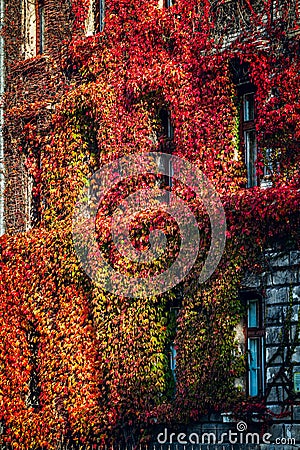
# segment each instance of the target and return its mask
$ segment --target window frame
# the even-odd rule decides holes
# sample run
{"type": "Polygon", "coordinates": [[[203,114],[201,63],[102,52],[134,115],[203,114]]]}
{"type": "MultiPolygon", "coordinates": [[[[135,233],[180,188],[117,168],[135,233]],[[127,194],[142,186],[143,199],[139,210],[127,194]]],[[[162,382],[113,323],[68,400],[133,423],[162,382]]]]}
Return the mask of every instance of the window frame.
{"type": "Polygon", "coordinates": [[[175,381],[176,379],[176,373],[175,375],[176,367],[176,360],[177,352],[176,347],[174,343],[173,342],[170,346],[170,367],[172,374],[174,378],[175,381]]]}
{"type": "Polygon", "coordinates": [[[105,23],[105,0],[95,0],[94,6],[95,16],[95,33],[102,32],[104,31],[105,23]]]}
{"type": "Polygon", "coordinates": [[[261,399],[264,395],[266,382],[265,377],[265,363],[266,359],[265,354],[265,337],[264,314],[264,305],[262,296],[258,292],[248,291],[241,294],[242,301],[246,308],[245,319],[245,337],[247,361],[247,375],[246,384],[247,396],[253,398],[257,397],[261,399]],[[251,347],[253,342],[257,342],[256,363],[257,361],[256,367],[252,368],[251,355],[251,347]],[[251,319],[249,313],[249,304],[256,302],[256,319],[255,324],[251,324],[251,319]],[[254,377],[257,379],[255,393],[253,390],[254,377]]]}
{"type": "MultiPolygon", "coordinates": [[[[174,129],[171,112],[169,108],[163,106],[159,109],[157,114],[159,118],[161,126],[161,132],[159,136],[160,146],[160,152],[165,153],[172,155],[175,149],[174,144],[174,129]]],[[[167,173],[163,180],[162,187],[168,187],[171,191],[172,187],[172,182],[173,170],[172,161],[169,159],[167,167],[164,167],[165,172],[167,173]]]]}
{"type": "MultiPolygon", "coordinates": [[[[170,367],[170,369],[175,383],[176,385],[176,374],[177,360],[176,362],[177,356],[177,346],[174,341],[173,339],[170,345],[169,355],[170,367]]],[[[174,306],[170,307],[170,314],[173,314],[176,322],[180,312],[181,307],[179,306],[174,306]]],[[[174,332],[174,338],[177,332],[177,327],[176,325],[174,332]]]]}
{"type": "Polygon", "coordinates": [[[38,48],[37,41],[38,37],[37,26],[37,0],[23,0],[21,5],[22,13],[22,24],[21,28],[22,32],[22,44],[21,48],[22,56],[25,60],[30,59],[37,56],[38,52],[38,48]]]}
{"type": "Polygon", "coordinates": [[[45,5],[44,0],[37,0],[36,5],[36,44],[37,52],[35,52],[39,55],[43,55],[45,51],[45,5]]]}
{"type": "Polygon", "coordinates": [[[237,85],[240,108],[240,137],[241,149],[244,156],[244,161],[246,168],[247,181],[245,186],[248,188],[259,186],[259,179],[256,167],[258,153],[257,136],[255,122],[257,114],[256,110],[255,97],[256,89],[254,85],[247,81],[247,82],[237,85]],[[250,111],[252,111],[251,117],[246,115],[246,98],[252,95],[252,107],[250,111]],[[255,137],[252,141],[254,145],[250,144],[251,134],[255,137]]]}

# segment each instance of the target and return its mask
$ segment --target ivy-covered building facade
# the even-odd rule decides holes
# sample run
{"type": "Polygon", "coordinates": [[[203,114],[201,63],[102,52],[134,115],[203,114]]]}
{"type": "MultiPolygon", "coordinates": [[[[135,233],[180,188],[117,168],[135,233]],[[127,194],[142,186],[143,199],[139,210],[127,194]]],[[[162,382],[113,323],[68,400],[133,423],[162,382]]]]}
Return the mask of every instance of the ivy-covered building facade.
{"type": "Polygon", "coordinates": [[[286,450],[299,447],[300,425],[300,331],[299,165],[300,109],[299,5],[297,1],[165,1],[9,0],[1,3],[2,39],[0,46],[1,89],[0,134],[0,249],[1,335],[0,370],[1,438],[4,444],[23,449],[57,448],[61,445],[162,445],[201,445],[265,449],[272,445],[286,450]],[[198,222],[200,243],[194,265],[182,279],[174,280],[173,287],[152,295],[137,290],[135,295],[125,296],[118,277],[113,277],[114,290],[107,289],[104,280],[95,284],[85,271],[74,247],[74,206],[85,182],[111,162],[152,151],[184,159],[205,174],[220,199],[226,218],[226,244],[213,274],[201,283],[197,283],[213,237],[212,224],[195,189],[174,176],[175,166],[162,163],[160,175],[148,169],[117,181],[99,207],[94,227],[99,247],[115,271],[133,279],[151,279],[171,266],[180,254],[180,240],[172,210],[144,205],[140,213],[122,217],[121,226],[131,226],[130,240],[140,254],[150,249],[149,232],[165,229],[168,247],[163,256],[143,265],[119,252],[111,232],[112,218],[118,204],[138,190],[158,188],[167,193],[166,205],[172,205],[172,195],[186,203],[198,222]]]}

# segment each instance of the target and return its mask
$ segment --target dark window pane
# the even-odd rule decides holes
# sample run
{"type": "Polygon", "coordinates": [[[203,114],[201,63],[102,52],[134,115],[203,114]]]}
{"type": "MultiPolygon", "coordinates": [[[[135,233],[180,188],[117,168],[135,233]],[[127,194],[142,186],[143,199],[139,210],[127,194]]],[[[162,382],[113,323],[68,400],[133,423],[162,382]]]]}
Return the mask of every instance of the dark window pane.
{"type": "Polygon", "coordinates": [[[254,119],[254,93],[248,93],[244,95],[243,104],[243,120],[246,122],[255,120],[254,119]]]}
{"type": "Polygon", "coordinates": [[[256,163],[257,155],[257,151],[256,134],[255,130],[248,130],[244,132],[245,154],[245,159],[247,171],[247,187],[257,186],[256,163]]]}
{"type": "Polygon", "coordinates": [[[40,2],[38,9],[39,30],[39,53],[42,54],[43,54],[44,50],[44,43],[45,23],[45,16],[44,5],[41,3],[40,2]]]}

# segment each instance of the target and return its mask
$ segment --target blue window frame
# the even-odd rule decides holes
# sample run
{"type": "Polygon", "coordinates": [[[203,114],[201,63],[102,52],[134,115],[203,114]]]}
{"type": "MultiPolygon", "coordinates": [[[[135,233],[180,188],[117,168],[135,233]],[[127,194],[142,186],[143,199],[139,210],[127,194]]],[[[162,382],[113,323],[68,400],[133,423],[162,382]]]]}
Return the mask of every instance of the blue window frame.
{"type": "Polygon", "coordinates": [[[248,351],[249,373],[249,396],[258,396],[259,392],[259,379],[261,368],[260,362],[259,351],[260,343],[258,338],[248,338],[248,351]]]}
{"type": "Polygon", "coordinates": [[[253,397],[263,395],[264,391],[264,340],[263,317],[262,300],[260,296],[253,296],[253,293],[247,300],[247,339],[248,361],[248,396],[253,397]]]}
{"type": "Polygon", "coordinates": [[[172,372],[175,382],[176,380],[176,372],[175,374],[176,366],[176,360],[177,352],[174,344],[171,344],[170,349],[170,368],[172,372]]]}
{"type": "Polygon", "coordinates": [[[105,20],[105,0],[95,0],[97,1],[96,6],[96,32],[101,32],[104,30],[105,20]]]}
{"type": "Polygon", "coordinates": [[[248,328],[258,328],[259,326],[259,303],[258,299],[250,299],[248,302],[248,328]]]}

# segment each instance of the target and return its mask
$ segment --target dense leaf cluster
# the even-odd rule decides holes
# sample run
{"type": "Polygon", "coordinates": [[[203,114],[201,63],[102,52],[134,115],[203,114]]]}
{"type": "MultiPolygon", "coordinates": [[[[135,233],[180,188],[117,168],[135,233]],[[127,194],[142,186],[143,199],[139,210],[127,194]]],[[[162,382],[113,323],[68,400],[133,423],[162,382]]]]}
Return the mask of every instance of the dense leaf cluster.
{"type": "MultiPolygon", "coordinates": [[[[158,8],[156,1],[107,1],[104,31],[89,37],[83,36],[89,1],[74,0],[68,18],[72,27],[72,36],[46,55],[16,64],[13,55],[9,58],[9,80],[6,136],[12,157],[25,158],[25,170],[34,180],[34,197],[40,201],[38,226],[27,232],[1,238],[0,307],[0,408],[5,440],[17,448],[54,448],[61,439],[80,441],[119,442],[134,433],[144,433],[152,423],[197,421],[201,414],[227,409],[244,395],[235,389],[235,380],[246,368],[235,341],[235,328],[244,314],[237,296],[245,268],[258,268],[263,247],[277,242],[297,244],[299,235],[299,129],[300,109],[298,37],[287,40],[287,32],[269,17],[271,1],[264,2],[265,9],[253,10],[252,2],[244,2],[245,15],[253,14],[248,26],[226,44],[215,31],[220,25],[218,13],[212,14],[211,2],[179,1],[171,8],[158,8]],[[103,165],[124,155],[161,150],[167,145],[162,136],[158,112],[162,107],[170,110],[174,130],[174,153],[197,165],[210,179],[222,198],[227,218],[227,245],[218,269],[205,284],[198,286],[196,281],[210,244],[210,228],[201,203],[187,186],[174,182],[173,191],[187,203],[198,218],[202,245],[194,271],[174,290],[156,297],[131,299],[111,294],[93,284],[82,270],[73,249],[71,220],[76,199],[88,177],[103,165]],[[260,152],[257,168],[262,169],[265,149],[273,147],[280,169],[273,176],[273,187],[266,190],[244,188],[246,176],[239,134],[239,104],[232,65],[247,66],[249,79],[256,85],[257,130],[260,152]],[[176,390],[169,366],[169,348],[173,341],[177,349],[176,390]],[[262,26],[266,37],[262,46],[256,30],[262,26]],[[176,321],[170,308],[179,304],[181,309],[176,321]],[[21,73],[25,84],[20,88],[16,81],[21,73]],[[28,85],[32,92],[22,89],[28,85]]],[[[111,240],[108,218],[110,211],[127,193],[157,184],[156,179],[139,177],[115,188],[103,207],[106,214],[99,214],[97,226],[107,240],[107,255],[115,266],[130,273],[133,264],[110,251],[111,240]]],[[[175,225],[158,210],[156,215],[147,210],[136,220],[133,240],[139,249],[147,249],[150,229],[169,226],[170,259],[176,255],[179,243],[175,225]]],[[[20,37],[14,23],[7,21],[7,48],[20,37]]],[[[67,26],[62,17],[55,26],[56,37],[67,26]]],[[[148,270],[162,270],[159,262],[148,270]]],[[[289,13],[287,7],[282,10],[287,18],[289,13]]]]}

